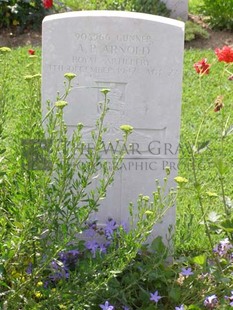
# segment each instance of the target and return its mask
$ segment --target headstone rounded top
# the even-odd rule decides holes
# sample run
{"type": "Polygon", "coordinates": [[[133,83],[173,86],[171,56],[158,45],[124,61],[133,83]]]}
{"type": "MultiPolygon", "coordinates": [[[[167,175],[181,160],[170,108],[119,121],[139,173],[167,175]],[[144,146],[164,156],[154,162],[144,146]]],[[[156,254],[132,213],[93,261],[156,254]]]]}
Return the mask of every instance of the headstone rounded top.
{"type": "Polygon", "coordinates": [[[44,18],[43,23],[54,20],[65,19],[81,17],[98,17],[111,18],[115,17],[120,18],[129,18],[141,20],[146,20],[155,22],[164,23],[167,25],[171,24],[170,25],[179,27],[184,28],[184,22],[169,18],[150,14],[133,12],[121,11],[115,11],[99,10],[93,11],[89,10],[91,11],[80,11],[70,12],[55,14],[50,15],[44,18]]]}

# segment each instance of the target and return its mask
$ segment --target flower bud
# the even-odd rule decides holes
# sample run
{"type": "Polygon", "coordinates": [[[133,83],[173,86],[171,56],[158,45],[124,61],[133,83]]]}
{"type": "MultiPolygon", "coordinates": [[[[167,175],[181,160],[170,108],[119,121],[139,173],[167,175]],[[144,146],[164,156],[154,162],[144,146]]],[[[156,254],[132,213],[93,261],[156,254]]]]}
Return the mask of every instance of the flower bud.
{"type": "Polygon", "coordinates": [[[107,95],[110,91],[110,89],[102,89],[99,91],[105,95],[107,95]]]}
{"type": "Polygon", "coordinates": [[[129,125],[121,125],[120,128],[126,135],[131,134],[133,130],[133,127],[129,125]]]}
{"type": "Polygon", "coordinates": [[[68,104],[68,102],[60,100],[61,101],[57,101],[55,104],[55,106],[62,109],[63,108],[68,104]]]}
{"type": "Polygon", "coordinates": [[[68,81],[70,81],[76,77],[76,74],[72,73],[65,73],[64,76],[68,81]]]}

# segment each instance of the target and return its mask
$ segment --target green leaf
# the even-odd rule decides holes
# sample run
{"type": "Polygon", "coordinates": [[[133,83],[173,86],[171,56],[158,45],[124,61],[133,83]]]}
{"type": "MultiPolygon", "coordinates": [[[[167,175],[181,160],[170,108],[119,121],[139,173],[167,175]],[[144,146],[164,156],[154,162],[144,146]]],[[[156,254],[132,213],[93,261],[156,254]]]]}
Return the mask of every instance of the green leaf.
{"type": "Polygon", "coordinates": [[[159,256],[166,256],[167,254],[167,249],[164,244],[162,240],[162,238],[163,237],[159,236],[153,240],[150,247],[151,249],[152,250],[156,252],[159,256]]]}
{"type": "Polygon", "coordinates": [[[169,292],[169,296],[173,301],[178,303],[180,299],[181,291],[180,293],[180,288],[176,287],[173,287],[169,292]]]}
{"type": "Polygon", "coordinates": [[[15,227],[20,228],[18,229],[23,229],[24,227],[24,225],[20,222],[14,222],[15,227]]]}
{"type": "Polygon", "coordinates": [[[193,149],[194,153],[198,153],[199,154],[207,150],[210,143],[209,139],[208,141],[203,142],[196,147],[197,146],[193,146],[193,149]]]}
{"type": "Polygon", "coordinates": [[[199,255],[193,258],[193,262],[201,266],[204,266],[206,263],[206,257],[203,253],[203,255],[199,255]]]}
{"type": "Polygon", "coordinates": [[[190,305],[188,308],[188,310],[200,310],[202,309],[197,306],[195,305],[190,305]]]}
{"type": "Polygon", "coordinates": [[[223,131],[222,136],[225,137],[233,133],[233,125],[231,125],[231,126],[227,128],[227,129],[223,131]]]}
{"type": "Polygon", "coordinates": [[[225,231],[231,233],[233,232],[233,221],[232,219],[228,219],[220,223],[220,227],[225,231]]]}
{"type": "Polygon", "coordinates": [[[224,158],[215,158],[214,161],[217,169],[220,175],[223,176],[225,173],[226,175],[226,173],[228,169],[227,165],[224,164],[223,159],[224,158]]]}
{"type": "MultiPolygon", "coordinates": [[[[6,282],[1,281],[0,280],[0,285],[5,287],[9,289],[11,288],[5,283],[6,282]]],[[[0,296],[3,296],[9,292],[4,292],[6,293],[2,292],[4,293],[0,293],[0,296]]]]}
{"type": "Polygon", "coordinates": [[[230,279],[226,277],[222,277],[221,279],[220,277],[220,281],[225,284],[230,284],[231,283],[231,279],[230,279]]]}
{"type": "Polygon", "coordinates": [[[151,281],[153,281],[157,279],[158,278],[158,274],[155,272],[150,272],[148,276],[148,280],[151,281]]]}

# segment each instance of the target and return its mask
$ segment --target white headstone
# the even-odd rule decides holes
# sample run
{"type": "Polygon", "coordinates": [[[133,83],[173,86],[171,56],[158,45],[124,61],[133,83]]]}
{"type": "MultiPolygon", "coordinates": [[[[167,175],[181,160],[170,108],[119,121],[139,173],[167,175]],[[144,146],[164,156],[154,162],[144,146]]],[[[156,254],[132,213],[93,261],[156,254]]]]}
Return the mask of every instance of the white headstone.
{"type": "Polygon", "coordinates": [[[188,0],[160,0],[165,3],[168,9],[171,10],[170,17],[172,18],[179,19],[183,21],[186,21],[188,18],[188,0]]]}
{"type": "MultiPolygon", "coordinates": [[[[42,37],[43,51],[42,90],[43,110],[47,99],[54,99],[58,90],[63,90],[64,73],[71,72],[77,74],[78,85],[86,87],[81,89],[74,89],[69,96],[68,100],[69,104],[65,109],[65,118],[71,131],[78,122],[83,123],[87,132],[94,126],[98,113],[97,103],[101,98],[100,88],[110,88],[110,109],[106,120],[110,127],[106,140],[113,142],[122,135],[119,127],[124,124],[129,124],[135,128],[129,139],[134,146],[126,157],[123,165],[100,208],[97,218],[100,224],[105,223],[109,216],[119,223],[128,218],[128,206],[131,201],[135,203],[139,193],[150,196],[155,189],[155,179],[163,180],[166,165],[171,167],[171,181],[177,174],[177,149],[179,142],[183,56],[184,28],[183,22],[151,15],[137,13],[104,11],[83,11],[48,16],[44,19],[42,37]]],[[[162,223],[157,226],[154,234],[165,236],[169,225],[175,225],[175,206],[165,216],[162,223]]],[[[174,186],[173,180],[168,186],[174,186]]]]}

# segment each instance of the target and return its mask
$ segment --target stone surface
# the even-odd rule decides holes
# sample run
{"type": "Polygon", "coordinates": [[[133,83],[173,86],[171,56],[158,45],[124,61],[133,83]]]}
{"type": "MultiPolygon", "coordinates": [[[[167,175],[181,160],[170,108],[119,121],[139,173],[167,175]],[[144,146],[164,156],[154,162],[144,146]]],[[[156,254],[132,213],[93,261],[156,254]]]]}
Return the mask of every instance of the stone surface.
{"type": "MultiPolygon", "coordinates": [[[[58,91],[63,89],[64,73],[69,72],[76,72],[78,84],[84,88],[75,88],[69,96],[69,104],[65,109],[65,118],[71,131],[78,122],[82,122],[87,133],[93,128],[98,113],[97,102],[102,98],[99,90],[103,88],[110,88],[110,108],[106,121],[110,128],[106,136],[106,143],[122,136],[119,126],[123,124],[130,124],[135,128],[130,140],[133,146],[125,158],[122,168],[117,175],[114,183],[108,191],[107,197],[103,202],[97,217],[100,223],[104,223],[109,216],[113,218],[119,223],[128,219],[128,202],[136,202],[138,194],[149,195],[155,190],[155,179],[163,180],[165,173],[164,168],[169,165],[171,169],[171,181],[177,174],[177,149],[179,141],[179,137],[181,102],[184,27],[182,22],[166,18],[144,14],[124,12],[98,11],[87,12],[76,12],[53,15],[45,18],[43,23],[42,42],[43,50],[42,91],[43,111],[47,99],[54,100],[58,91]]],[[[169,225],[175,225],[175,206],[165,216],[162,223],[157,226],[152,236],[159,235],[165,236],[169,225]]],[[[173,186],[173,180],[168,185],[173,186]]]]}
{"type": "Polygon", "coordinates": [[[171,12],[170,17],[172,18],[179,19],[185,21],[188,19],[188,0],[162,0],[166,5],[169,10],[170,8],[171,12]]]}

